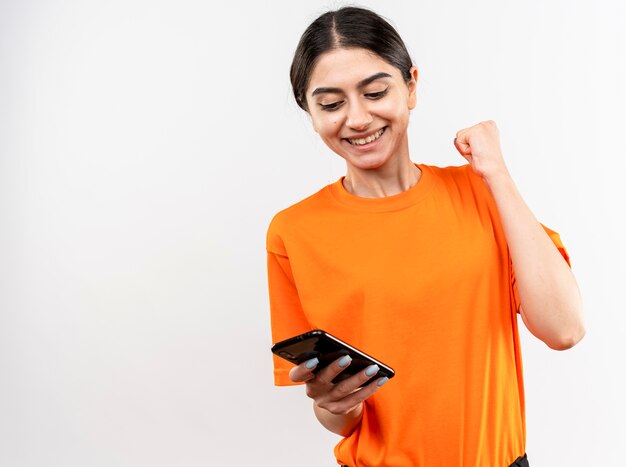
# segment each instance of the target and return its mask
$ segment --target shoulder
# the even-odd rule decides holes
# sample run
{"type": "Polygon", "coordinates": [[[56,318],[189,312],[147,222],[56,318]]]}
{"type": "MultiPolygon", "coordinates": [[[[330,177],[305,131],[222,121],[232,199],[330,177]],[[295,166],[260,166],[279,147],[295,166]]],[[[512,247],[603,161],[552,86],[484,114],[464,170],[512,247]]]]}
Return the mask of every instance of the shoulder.
{"type": "Polygon", "coordinates": [[[427,169],[432,171],[433,176],[437,182],[437,188],[436,192],[439,199],[443,199],[448,201],[457,209],[470,212],[475,212],[482,216],[494,217],[496,210],[496,205],[491,193],[482,178],[474,172],[469,163],[461,166],[437,167],[428,165],[427,169]]]}
{"type": "Polygon", "coordinates": [[[328,209],[329,203],[329,184],[311,195],[277,212],[273,217],[270,223],[270,228],[274,227],[277,228],[295,222],[304,221],[320,215],[323,211],[328,209]]]}
{"type": "Polygon", "coordinates": [[[292,231],[306,229],[308,225],[312,225],[321,220],[324,214],[329,208],[329,184],[311,195],[277,212],[270,220],[267,232],[266,242],[266,246],[269,251],[281,254],[285,254],[284,250],[283,238],[288,235],[292,231]]]}
{"type": "Polygon", "coordinates": [[[475,173],[469,164],[458,166],[449,166],[445,167],[431,166],[422,166],[431,171],[440,184],[449,189],[458,189],[476,191],[486,192],[487,188],[480,176],[475,173]]]}
{"type": "Polygon", "coordinates": [[[429,170],[436,176],[441,179],[445,181],[460,180],[464,180],[476,178],[480,179],[474,172],[469,164],[465,164],[460,166],[450,166],[442,167],[431,165],[419,165],[425,167],[429,170]]]}

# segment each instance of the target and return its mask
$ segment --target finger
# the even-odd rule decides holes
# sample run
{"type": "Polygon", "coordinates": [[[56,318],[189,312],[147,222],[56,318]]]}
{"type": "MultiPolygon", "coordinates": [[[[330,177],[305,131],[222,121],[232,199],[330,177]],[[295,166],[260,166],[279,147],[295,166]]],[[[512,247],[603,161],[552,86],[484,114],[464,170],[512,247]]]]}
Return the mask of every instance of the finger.
{"type": "Polygon", "coordinates": [[[319,384],[331,384],[335,377],[349,366],[352,360],[349,355],[345,355],[335,360],[325,368],[319,371],[316,378],[319,384]]]}
{"type": "Polygon", "coordinates": [[[469,144],[465,138],[465,134],[461,136],[454,139],[454,144],[456,148],[459,152],[460,153],[465,156],[471,154],[471,148],[469,144]]]}
{"type": "Polygon", "coordinates": [[[389,379],[386,377],[382,377],[373,380],[371,383],[349,394],[341,399],[320,404],[319,405],[333,413],[338,414],[346,413],[348,412],[370,397],[380,389],[389,379]]]}
{"type": "Polygon", "coordinates": [[[315,377],[314,370],[317,366],[319,362],[319,358],[314,358],[297,365],[290,369],[289,375],[290,379],[294,382],[307,382],[315,377]]]}
{"type": "Polygon", "coordinates": [[[377,365],[370,365],[370,366],[356,374],[345,380],[340,382],[335,385],[330,396],[335,399],[340,399],[350,394],[359,389],[359,387],[377,375],[380,369],[377,365]]]}
{"type": "Polygon", "coordinates": [[[349,366],[352,360],[350,356],[344,355],[333,362],[318,372],[314,377],[307,382],[306,392],[307,396],[317,401],[320,400],[328,399],[330,394],[334,387],[333,381],[335,377],[349,366]]]}
{"type": "Polygon", "coordinates": [[[474,130],[471,129],[474,127],[469,127],[460,130],[456,132],[455,136],[455,140],[460,141],[458,142],[463,142],[467,143],[469,138],[470,133],[474,130]]]}

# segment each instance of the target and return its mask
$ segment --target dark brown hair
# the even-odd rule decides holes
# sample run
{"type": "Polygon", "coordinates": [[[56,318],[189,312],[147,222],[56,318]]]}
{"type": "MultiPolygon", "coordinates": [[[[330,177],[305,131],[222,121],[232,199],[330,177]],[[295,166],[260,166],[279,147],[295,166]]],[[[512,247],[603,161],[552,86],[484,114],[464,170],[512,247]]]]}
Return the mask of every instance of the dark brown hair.
{"type": "Polygon", "coordinates": [[[295,52],[290,71],[290,77],[294,95],[296,101],[301,108],[308,112],[308,106],[305,93],[309,83],[311,74],[319,56],[328,51],[341,48],[361,48],[371,51],[390,64],[398,69],[403,77],[408,82],[411,78],[410,71],[412,61],[404,43],[396,30],[382,17],[370,10],[356,7],[344,7],[335,11],[330,11],[323,14],[310,24],[301,37],[295,52]]]}

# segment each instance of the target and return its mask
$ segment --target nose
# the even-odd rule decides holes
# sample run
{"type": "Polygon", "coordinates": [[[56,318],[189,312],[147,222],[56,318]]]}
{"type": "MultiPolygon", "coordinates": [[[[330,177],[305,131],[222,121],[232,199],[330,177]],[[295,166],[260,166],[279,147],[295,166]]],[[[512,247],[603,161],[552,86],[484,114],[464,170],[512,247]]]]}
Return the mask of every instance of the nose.
{"type": "Polygon", "coordinates": [[[357,100],[349,103],[346,124],[350,128],[358,131],[366,129],[372,122],[373,120],[372,116],[369,111],[366,104],[357,100]]]}

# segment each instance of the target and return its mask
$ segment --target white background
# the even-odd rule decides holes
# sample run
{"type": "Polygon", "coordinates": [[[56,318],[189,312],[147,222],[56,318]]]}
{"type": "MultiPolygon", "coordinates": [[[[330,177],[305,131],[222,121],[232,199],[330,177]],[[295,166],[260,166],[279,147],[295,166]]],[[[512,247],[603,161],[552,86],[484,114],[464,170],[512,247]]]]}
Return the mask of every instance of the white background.
{"type": "MultiPolygon", "coordinates": [[[[274,388],[272,379],[264,236],[272,215],[344,175],[344,161],[325,148],[290,95],[288,68],[299,36],[314,18],[339,2],[252,1],[224,2],[218,7],[206,1],[118,0],[103,2],[1,0],[0,5],[0,467],[82,466],[334,466],[332,449],[338,438],[318,425],[302,388],[274,388]]],[[[555,353],[524,330],[522,337],[527,391],[528,450],[532,467],[623,465],[626,413],[624,371],[625,210],[626,58],[626,7],[622,1],[457,1],[362,1],[391,20],[402,35],[419,69],[418,104],[411,117],[410,138],[412,161],[440,165],[463,164],[452,143],[456,131],[489,118],[497,121],[508,165],[530,207],[542,222],[560,232],[569,252],[585,301],[587,336],[576,348],[555,353]]]]}

